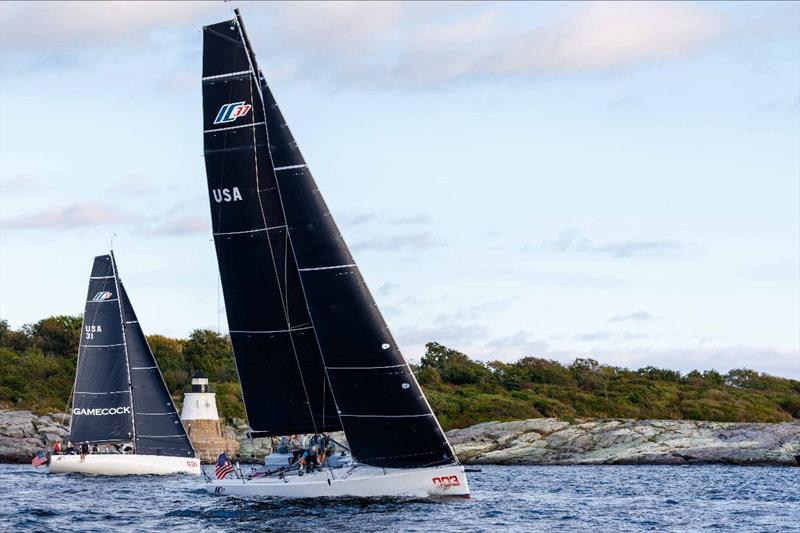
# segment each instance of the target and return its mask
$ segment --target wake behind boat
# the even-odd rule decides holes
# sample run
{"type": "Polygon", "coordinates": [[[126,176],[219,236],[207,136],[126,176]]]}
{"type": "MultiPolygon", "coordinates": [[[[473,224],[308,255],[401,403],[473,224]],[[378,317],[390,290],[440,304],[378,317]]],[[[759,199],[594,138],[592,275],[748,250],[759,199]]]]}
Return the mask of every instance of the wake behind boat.
{"type": "Polygon", "coordinates": [[[49,464],[49,474],[78,473],[102,475],[200,473],[200,462],[187,436],[118,273],[113,253],[95,258],[90,279],[83,321],[71,411],[70,440],[79,447],[74,453],[52,455],[49,464]]]}
{"type": "Polygon", "coordinates": [[[258,65],[237,9],[235,19],[204,27],[203,80],[205,158],[214,237],[231,338],[252,436],[260,437],[345,431],[354,463],[337,469],[329,465],[306,474],[284,468],[250,478],[209,481],[208,492],[249,496],[317,497],[322,496],[469,496],[466,476],[414,376],[387,327],[327,207],[258,65]]]}

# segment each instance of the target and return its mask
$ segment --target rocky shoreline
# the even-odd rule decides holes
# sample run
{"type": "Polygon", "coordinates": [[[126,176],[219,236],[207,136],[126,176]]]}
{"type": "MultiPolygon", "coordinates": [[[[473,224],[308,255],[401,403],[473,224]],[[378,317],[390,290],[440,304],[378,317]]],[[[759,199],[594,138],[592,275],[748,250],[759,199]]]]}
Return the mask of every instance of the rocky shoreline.
{"type": "MultiPolygon", "coordinates": [[[[659,420],[576,420],[571,422],[548,418],[509,422],[488,422],[462,429],[452,430],[447,434],[463,464],[546,465],[617,464],[715,464],[800,466],[800,422],[770,424],[659,420]]],[[[65,439],[68,435],[69,414],[63,413],[37,415],[29,411],[0,409],[0,463],[28,463],[36,451],[50,446],[58,438],[65,439]]],[[[242,436],[243,432],[231,427],[228,431],[240,438],[242,458],[257,455],[257,460],[272,447],[266,438],[252,442],[242,436]]]]}
{"type": "Polygon", "coordinates": [[[578,420],[571,422],[548,418],[510,422],[490,422],[448,432],[448,436],[462,462],[466,464],[541,465],[649,464],[670,465],[697,464],[763,465],[800,466],[800,422],[776,424],[662,420],[578,420]]]}

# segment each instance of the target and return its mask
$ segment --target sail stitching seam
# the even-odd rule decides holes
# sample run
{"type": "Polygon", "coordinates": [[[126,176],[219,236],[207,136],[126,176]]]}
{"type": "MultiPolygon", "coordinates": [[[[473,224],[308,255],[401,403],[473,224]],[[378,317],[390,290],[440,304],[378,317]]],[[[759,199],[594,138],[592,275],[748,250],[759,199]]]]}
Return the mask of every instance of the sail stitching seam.
{"type": "Polygon", "coordinates": [[[298,268],[298,270],[303,272],[308,271],[326,270],[344,268],[353,267],[357,266],[354,264],[344,264],[342,265],[328,266],[324,267],[302,268],[298,268]]]}
{"type": "Polygon", "coordinates": [[[251,73],[247,70],[245,71],[233,72],[222,74],[210,76],[203,77],[202,80],[203,81],[213,80],[228,77],[238,76],[251,73]]]}
{"type": "MultiPolygon", "coordinates": [[[[264,124],[264,122],[259,122],[255,123],[247,124],[214,129],[204,130],[204,133],[212,133],[216,132],[249,127],[253,127],[264,124]]],[[[254,144],[255,142],[255,136],[254,138],[254,144]]]]}

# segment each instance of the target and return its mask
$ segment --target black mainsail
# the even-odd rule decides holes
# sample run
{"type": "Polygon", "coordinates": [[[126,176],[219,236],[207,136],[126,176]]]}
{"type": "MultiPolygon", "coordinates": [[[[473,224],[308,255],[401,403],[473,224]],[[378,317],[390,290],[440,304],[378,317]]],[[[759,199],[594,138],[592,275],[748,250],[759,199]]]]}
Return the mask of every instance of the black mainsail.
{"type": "Polygon", "coordinates": [[[84,316],[73,397],[70,440],[74,442],[133,442],[136,454],[195,457],[195,453],[190,443],[117,271],[113,253],[95,257],[90,279],[84,316]]]}
{"type": "Polygon", "coordinates": [[[362,463],[375,466],[407,468],[456,463],[456,459],[442,429],[386,325],[336,225],[257,64],[238,11],[236,19],[204,27],[203,82],[205,156],[213,229],[231,337],[250,423],[257,435],[278,435],[344,428],[354,457],[362,463]]]}

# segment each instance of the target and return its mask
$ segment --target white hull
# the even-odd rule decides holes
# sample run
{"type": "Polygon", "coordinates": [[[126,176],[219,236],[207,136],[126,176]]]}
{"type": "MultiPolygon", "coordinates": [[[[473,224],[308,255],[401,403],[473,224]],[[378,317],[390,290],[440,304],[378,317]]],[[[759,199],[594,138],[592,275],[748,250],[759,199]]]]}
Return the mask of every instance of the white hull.
{"type": "Polygon", "coordinates": [[[48,469],[50,474],[79,473],[98,475],[155,475],[186,474],[197,475],[201,474],[200,460],[197,458],[166,456],[123,454],[88,454],[82,462],[79,455],[52,455],[48,469]]]}
{"type": "Polygon", "coordinates": [[[413,469],[387,469],[365,466],[360,466],[354,469],[345,468],[323,471],[303,476],[291,475],[281,479],[274,477],[253,479],[244,482],[240,479],[232,478],[221,480],[214,480],[206,484],[206,489],[209,493],[248,497],[273,497],[296,498],[339,497],[436,497],[450,496],[469,497],[469,490],[466,476],[461,465],[413,469]]]}

